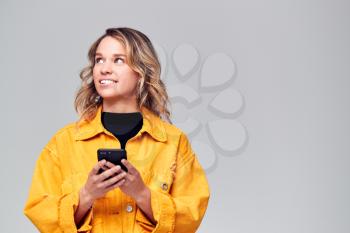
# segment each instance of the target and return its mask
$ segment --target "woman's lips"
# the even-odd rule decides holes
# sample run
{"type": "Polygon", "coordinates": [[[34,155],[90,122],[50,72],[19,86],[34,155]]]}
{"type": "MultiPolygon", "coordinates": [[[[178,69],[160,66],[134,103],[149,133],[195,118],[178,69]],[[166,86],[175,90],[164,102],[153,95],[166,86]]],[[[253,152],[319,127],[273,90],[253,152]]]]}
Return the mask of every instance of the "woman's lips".
{"type": "Polygon", "coordinates": [[[116,83],[117,81],[110,79],[103,79],[99,81],[101,85],[102,84],[107,84],[112,83],[116,83]]]}
{"type": "Polygon", "coordinates": [[[109,79],[102,79],[104,80],[100,80],[99,82],[101,86],[109,86],[113,85],[117,83],[117,81],[109,79]]]}

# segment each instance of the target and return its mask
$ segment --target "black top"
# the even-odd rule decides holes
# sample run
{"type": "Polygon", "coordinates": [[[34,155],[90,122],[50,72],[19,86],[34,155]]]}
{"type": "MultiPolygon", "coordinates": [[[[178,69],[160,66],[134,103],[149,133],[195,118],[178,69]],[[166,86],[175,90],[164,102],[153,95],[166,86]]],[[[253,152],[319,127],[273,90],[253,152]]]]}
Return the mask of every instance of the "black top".
{"type": "Polygon", "coordinates": [[[127,141],[138,133],[142,127],[143,123],[143,120],[141,112],[121,113],[106,112],[102,112],[101,116],[101,120],[104,127],[115,136],[119,140],[121,145],[121,149],[125,149],[125,146],[127,141]]]}

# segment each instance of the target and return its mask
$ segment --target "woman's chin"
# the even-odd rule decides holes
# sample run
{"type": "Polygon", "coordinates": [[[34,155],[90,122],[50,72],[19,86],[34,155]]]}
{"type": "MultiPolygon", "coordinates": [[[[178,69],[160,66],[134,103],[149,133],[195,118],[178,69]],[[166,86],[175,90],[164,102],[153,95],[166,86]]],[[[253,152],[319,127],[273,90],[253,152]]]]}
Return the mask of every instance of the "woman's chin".
{"type": "Polygon", "coordinates": [[[103,91],[98,91],[98,93],[102,98],[107,99],[111,99],[112,97],[112,99],[122,95],[123,94],[118,91],[114,90],[101,90],[103,91]]]}
{"type": "Polygon", "coordinates": [[[103,101],[112,101],[118,99],[122,98],[121,97],[120,95],[114,95],[116,94],[112,95],[101,95],[101,96],[103,99],[103,101]]]}

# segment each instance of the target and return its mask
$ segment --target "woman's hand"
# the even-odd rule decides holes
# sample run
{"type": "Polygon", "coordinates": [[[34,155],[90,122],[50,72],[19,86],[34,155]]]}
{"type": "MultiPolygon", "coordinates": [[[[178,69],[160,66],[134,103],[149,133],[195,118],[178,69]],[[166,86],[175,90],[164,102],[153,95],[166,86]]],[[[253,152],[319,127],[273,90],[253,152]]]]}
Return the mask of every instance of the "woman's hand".
{"type": "Polygon", "coordinates": [[[96,164],[90,172],[86,183],[82,189],[82,194],[83,192],[88,200],[93,201],[105,195],[109,191],[121,186],[125,182],[126,172],[123,171],[120,166],[116,166],[113,164],[105,160],[101,160],[96,164]],[[101,174],[97,174],[100,168],[104,170],[101,174]]]}
{"type": "Polygon", "coordinates": [[[136,168],[128,161],[124,159],[123,158],[122,162],[128,170],[128,172],[125,178],[125,182],[122,183],[119,188],[126,194],[133,198],[135,201],[138,207],[143,211],[150,221],[154,224],[158,223],[157,222],[154,218],[152,209],[151,204],[151,194],[150,190],[144,183],[140,174],[136,168]]]}
{"type": "Polygon", "coordinates": [[[128,170],[128,171],[125,178],[125,182],[124,183],[120,185],[120,189],[126,194],[131,197],[136,201],[141,198],[144,194],[147,188],[147,187],[144,183],[140,174],[136,168],[128,161],[124,159],[123,158],[122,162],[128,170]]]}
{"type": "Polygon", "coordinates": [[[96,164],[90,172],[87,180],[85,184],[81,189],[79,193],[79,203],[74,215],[74,219],[78,228],[81,223],[83,218],[92,206],[95,200],[105,195],[109,191],[118,187],[124,183],[125,181],[126,172],[123,171],[120,166],[116,166],[113,164],[105,160],[101,160],[96,164]],[[98,172],[100,168],[104,170],[100,175],[98,172]]]}

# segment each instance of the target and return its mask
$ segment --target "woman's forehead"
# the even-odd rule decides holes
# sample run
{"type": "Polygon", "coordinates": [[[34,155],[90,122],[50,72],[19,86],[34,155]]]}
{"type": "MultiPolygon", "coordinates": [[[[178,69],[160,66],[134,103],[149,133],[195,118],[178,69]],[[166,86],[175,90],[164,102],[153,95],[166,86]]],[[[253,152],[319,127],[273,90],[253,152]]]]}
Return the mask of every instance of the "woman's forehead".
{"type": "Polygon", "coordinates": [[[99,44],[96,50],[96,54],[109,56],[107,55],[126,55],[126,50],[123,44],[118,40],[110,36],[106,36],[108,37],[103,38],[99,44]]]}

